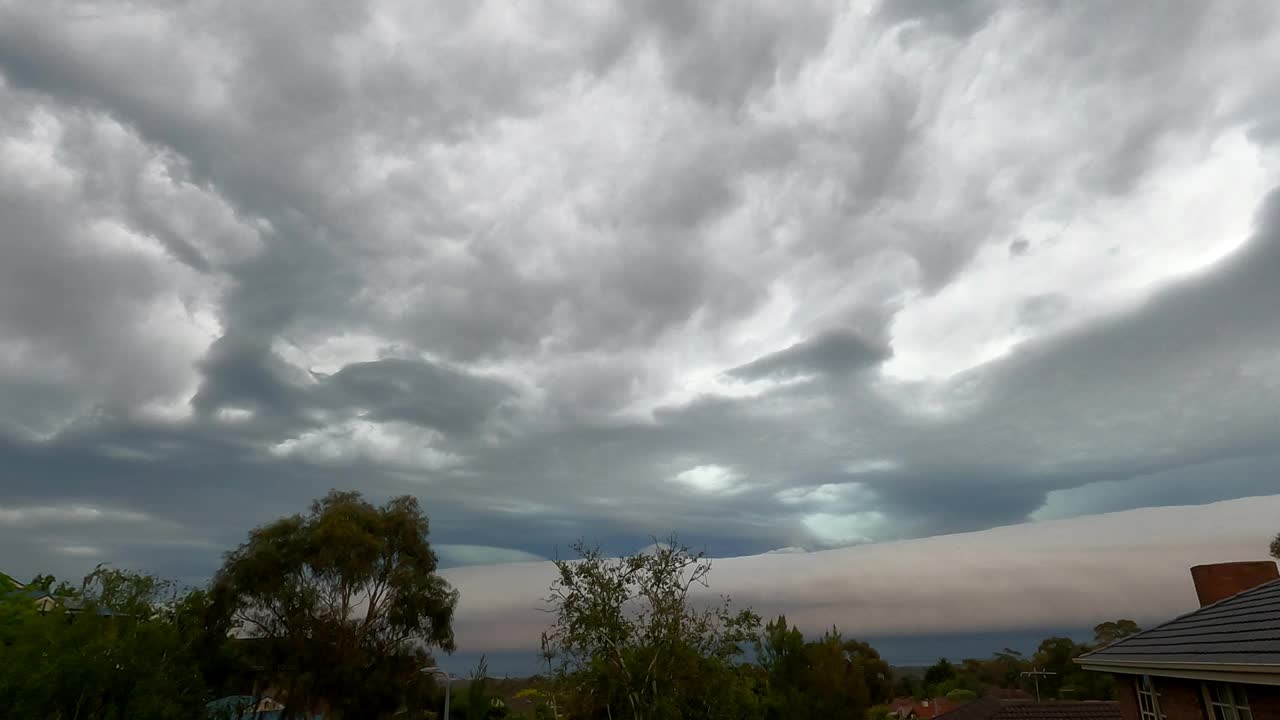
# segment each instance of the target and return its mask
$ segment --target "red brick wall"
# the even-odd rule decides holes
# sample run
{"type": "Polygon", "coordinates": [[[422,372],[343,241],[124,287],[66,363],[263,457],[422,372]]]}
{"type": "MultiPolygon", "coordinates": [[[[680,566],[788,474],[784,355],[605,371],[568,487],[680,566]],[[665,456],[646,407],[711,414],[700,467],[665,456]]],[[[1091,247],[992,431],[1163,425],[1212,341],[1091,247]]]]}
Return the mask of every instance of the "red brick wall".
{"type": "Polygon", "coordinates": [[[1152,681],[1159,696],[1160,709],[1168,720],[1205,720],[1206,716],[1199,681],[1194,681],[1157,677],[1153,677],[1152,681]]]}
{"type": "Polygon", "coordinates": [[[1135,676],[1116,675],[1117,698],[1119,702],[1121,715],[1123,720],[1140,720],[1140,713],[1134,680],[1135,676]]]}
{"type": "MultiPolygon", "coordinates": [[[[1205,709],[1199,681],[1170,678],[1152,677],[1153,684],[1160,696],[1160,707],[1168,720],[1209,720],[1205,709]]],[[[1254,720],[1280,720],[1280,686],[1246,685],[1248,700],[1254,720]]],[[[1123,720],[1140,720],[1134,676],[1117,675],[1117,695],[1123,720]]]]}
{"type": "Polygon", "coordinates": [[[1246,688],[1250,707],[1254,720],[1280,720],[1280,686],[1259,686],[1251,685],[1246,688]]]}

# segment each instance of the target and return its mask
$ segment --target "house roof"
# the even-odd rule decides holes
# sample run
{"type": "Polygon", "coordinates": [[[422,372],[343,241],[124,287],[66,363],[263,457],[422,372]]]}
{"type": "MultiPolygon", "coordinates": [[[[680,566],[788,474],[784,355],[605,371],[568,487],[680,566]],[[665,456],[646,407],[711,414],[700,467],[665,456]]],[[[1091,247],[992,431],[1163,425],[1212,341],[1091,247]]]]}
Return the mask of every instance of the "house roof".
{"type": "Polygon", "coordinates": [[[1079,658],[1077,662],[1092,669],[1106,670],[1110,666],[1133,666],[1156,669],[1162,666],[1199,666],[1257,672],[1272,669],[1280,672],[1280,579],[1256,587],[1204,607],[1146,631],[1128,637],[1079,658]]]}
{"type": "Polygon", "coordinates": [[[1020,700],[1008,700],[992,697],[988,697],[964,705],[951,712],[938,716],[938,720],[1120,720],[1121,716],[1118,703],[1113,701],[1062,701],[1040,702],[1020,700]]]}
{"type": "Polygon", "coordinates": [[[956,709],[959,704],[955,701],[941,697],[930,700],[921,701],[911,698],[897,698],[890,702],[888,707],[891,713],[900,715],[913,714],[918,718],[923,718],[930,720],[935,717],[940,717],[956,709]]]}
{"type": "Polygon", "coordinates": [[[1034,696],[1023,690],[1015,688],[993,688],[986,693],[990,697],[1005,700],[1018,700],[1029,701],[1034,699],[1034,696]]]}

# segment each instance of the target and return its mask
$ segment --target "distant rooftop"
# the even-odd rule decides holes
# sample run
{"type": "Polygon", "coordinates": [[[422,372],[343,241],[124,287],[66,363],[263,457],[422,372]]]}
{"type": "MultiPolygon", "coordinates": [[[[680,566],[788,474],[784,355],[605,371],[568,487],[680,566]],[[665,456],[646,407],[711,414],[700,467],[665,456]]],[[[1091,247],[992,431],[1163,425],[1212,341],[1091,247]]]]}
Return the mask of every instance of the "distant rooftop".
{"type": "Polygon", "coordinates": [[[1121,720],[1119,704],[1113,701],[1060,701],[1040,702],[1002,699],[993,697],[988,697],[964,705],[951,712],[938,716],[938,720],[1121,720]]]}

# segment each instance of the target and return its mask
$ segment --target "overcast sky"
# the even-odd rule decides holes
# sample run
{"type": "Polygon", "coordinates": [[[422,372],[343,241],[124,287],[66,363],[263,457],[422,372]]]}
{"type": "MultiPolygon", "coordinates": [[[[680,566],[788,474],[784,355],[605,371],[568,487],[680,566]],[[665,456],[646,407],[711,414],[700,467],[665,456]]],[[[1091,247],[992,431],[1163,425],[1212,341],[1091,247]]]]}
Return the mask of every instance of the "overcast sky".
{"type": "Polygon", "coordinates": [[[1280,3],[850,2],[178,2],[0,2],[0,561],[10,574],[78,574],[102,560],[198,581],[255,525],[298,510],[333,487],[420,497],[446,566],[551,558],[578,537],[627,553],[670,531],[720,557],[892,541],[1151,506],[1201,504],[1280,491],[1280,90],[1280,3]]]}

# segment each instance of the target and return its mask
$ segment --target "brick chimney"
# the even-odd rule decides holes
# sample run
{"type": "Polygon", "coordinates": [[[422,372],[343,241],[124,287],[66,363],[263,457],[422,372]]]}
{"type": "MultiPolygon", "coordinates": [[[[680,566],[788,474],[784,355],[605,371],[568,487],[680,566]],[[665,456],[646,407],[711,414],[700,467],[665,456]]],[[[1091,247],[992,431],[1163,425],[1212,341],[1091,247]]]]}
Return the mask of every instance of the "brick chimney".
{"type": "Polygon", "coordinates": [[[1257,586],[1280,578],[1276,563],[1272,561],[1246,561],[1199,565],[1191,568],[1192,577],[1201,607],[1211,604],[1257,586]]]}

